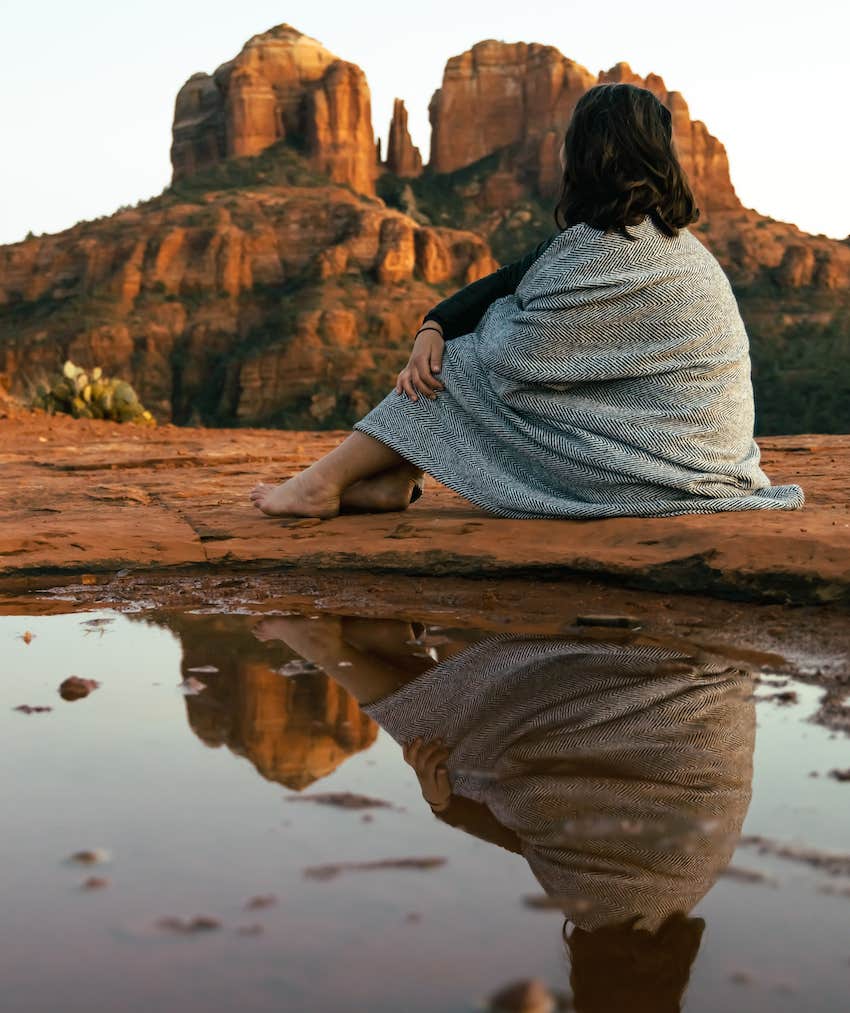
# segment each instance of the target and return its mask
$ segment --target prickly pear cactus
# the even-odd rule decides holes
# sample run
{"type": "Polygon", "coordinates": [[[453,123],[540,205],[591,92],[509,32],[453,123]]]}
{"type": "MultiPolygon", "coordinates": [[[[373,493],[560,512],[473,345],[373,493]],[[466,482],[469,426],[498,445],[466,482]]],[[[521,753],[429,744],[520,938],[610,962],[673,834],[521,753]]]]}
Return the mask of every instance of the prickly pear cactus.
{"type": "Polygon", "coordinates": [[[64,363],[61,374],[48,385],[39,383],[32,400],[33,405],[51,413],[66,413],[78,418],[102,419],[151,426],[157,425],[150,412],[145,410],[132,386],[121,379],[104,377],[100,366],[87,371],[68,360],[64,363]]]}

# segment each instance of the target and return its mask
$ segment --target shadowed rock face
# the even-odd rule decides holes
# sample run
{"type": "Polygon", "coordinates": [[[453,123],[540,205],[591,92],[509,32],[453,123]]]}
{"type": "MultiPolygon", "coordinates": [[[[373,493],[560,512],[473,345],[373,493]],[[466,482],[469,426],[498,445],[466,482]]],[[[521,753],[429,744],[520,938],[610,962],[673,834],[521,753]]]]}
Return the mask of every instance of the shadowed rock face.
{"type": "Polygon", "coordinates": [[[376,168],[369,90],[363,70],[327,51],[319,42],[284,23],[249,39],[237,57],[219,66],[213,74],[194,73],[178,93],[175,108],[171,154],[174,180],[189,176],[197,170],[232,157],[256,155],[278,141],[285,140],[304,152],[312,165],[335,182],[347,183],[361,193],[373,193],[376,168]]]}

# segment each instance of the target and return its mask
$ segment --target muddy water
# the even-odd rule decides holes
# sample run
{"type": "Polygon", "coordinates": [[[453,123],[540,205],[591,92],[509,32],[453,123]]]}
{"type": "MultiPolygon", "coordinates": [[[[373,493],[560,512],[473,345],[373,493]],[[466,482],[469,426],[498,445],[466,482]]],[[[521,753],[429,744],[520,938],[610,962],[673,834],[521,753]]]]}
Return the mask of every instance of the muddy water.
{"type": "MultiPolygon", "coordinates": [[[[0,734],[3,743],[0,968],[3,1010],[460,1011],[482,1009],[500,988],[519,979],[540,978],[567,1010],[800,1011],[830,1013],[846,1008],[850,955],[850,787],[828,773],[850,766],[848,739],[811,722],[821,691],[612,630],[589,637],[503,635],[410,623],[316,616],[103,611],[0,619],[0,734]],[[448,740],[449,808],[433,816],[399,743],[416,736],[448,740]],[[64,700],[57,687],[72,674],[101,684],[82,699],[64,700]],[[791,690],[798,700],[761,699],[791,690]]],[[[429,798],[442,790],[427,780],[429,798]]]]}

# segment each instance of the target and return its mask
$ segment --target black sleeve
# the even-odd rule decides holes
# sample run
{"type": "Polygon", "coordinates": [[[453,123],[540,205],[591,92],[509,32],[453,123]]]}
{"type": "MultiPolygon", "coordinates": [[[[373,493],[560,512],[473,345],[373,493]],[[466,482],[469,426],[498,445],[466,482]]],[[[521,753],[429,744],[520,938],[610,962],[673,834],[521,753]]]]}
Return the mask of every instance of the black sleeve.
{"type": "Polygon", "coordinates": [[[445,340],[473,331],[490,304],[500,297],[513,293],[529,267],[544,251],[559,233],[553,233],[523,258],[500,268],[493,273],[471,283],[440,302],[423,317],[423,324],[430,319],[436,320],[442,327],[445,340]]]}

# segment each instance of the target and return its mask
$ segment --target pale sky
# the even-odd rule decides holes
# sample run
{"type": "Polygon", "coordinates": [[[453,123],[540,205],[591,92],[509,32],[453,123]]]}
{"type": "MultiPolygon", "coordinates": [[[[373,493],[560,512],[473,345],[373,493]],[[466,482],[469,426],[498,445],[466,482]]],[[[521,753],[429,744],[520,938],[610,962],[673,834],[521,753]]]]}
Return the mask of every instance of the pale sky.
{"type": "Polygon", "coordinates": [[[0,1],[0,85],[3,147],[0,162],[0,244],[18,241],[28,232],[55,232],[159,193],[170,180],[170,132],[176,91],[194,71],[210,71],[237,53],[249,37],[285,21],[364,69],[370,84],[374,127],[385,148],[393,97],[405,99],[412,136],[427,161],[430,131],[426,109],[448,59],[486,38],[549,44],[595,73],[624,59],[638,74],[659,73],[669,89],[683,92],[693,118],[702,119],[728,150],[733,184],[745,206],[813,232],[841,239],[850,233],[850,141],[848,134],[850,3],[846,0],[693,2],[640,4],[630,0],[608,0],[604,5],[568,0],[490,0],[354,3],[349,0],[310,0],[306,2],[155,0],[129,5],[116,0],[0,1]]]}

